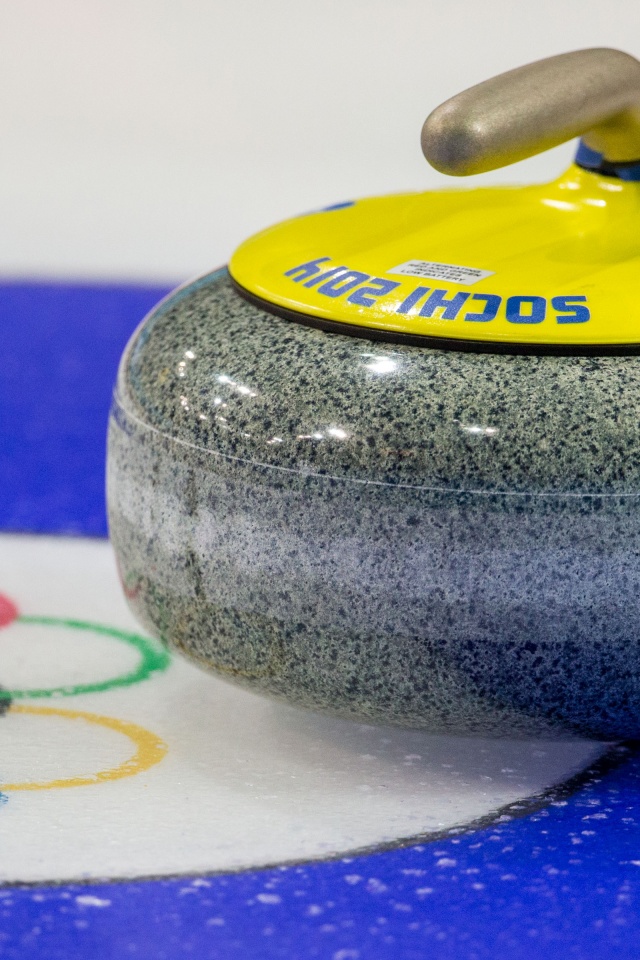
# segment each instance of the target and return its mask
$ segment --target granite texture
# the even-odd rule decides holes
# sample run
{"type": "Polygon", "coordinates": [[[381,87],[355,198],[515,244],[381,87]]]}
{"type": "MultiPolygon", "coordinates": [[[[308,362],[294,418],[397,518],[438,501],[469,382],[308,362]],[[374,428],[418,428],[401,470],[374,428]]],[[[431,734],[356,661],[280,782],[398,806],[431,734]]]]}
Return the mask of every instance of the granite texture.
{"type": "Polygon", "coordinates": [[[580,734],[602,738],[635,737],[640,733],[640,418],[640,357],[540,357],[476,354],[375,342],[312,329],[268,314],[240,297],[222,270],[173,293],[137,330],[122,360],[110,424],[108,477],[110,528],[129,602],[146,627],[201,664],[245,686],[305,705],[372,720],[458,732],[580,734]]]}

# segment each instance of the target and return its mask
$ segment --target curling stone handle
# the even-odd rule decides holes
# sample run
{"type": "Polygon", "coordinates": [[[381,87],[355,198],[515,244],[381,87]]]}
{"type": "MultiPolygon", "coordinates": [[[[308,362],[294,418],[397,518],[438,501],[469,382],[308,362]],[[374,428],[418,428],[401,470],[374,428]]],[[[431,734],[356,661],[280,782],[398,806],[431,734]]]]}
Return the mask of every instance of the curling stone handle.
{"type": "Polygon", "coordinates": [[[588,147],[602,155],[605,162],[623,164],[640,162],[640,62],[622,51],[605,48],[594,48],[562,54],[517,68],[469,88],[441,105],[429,115],[422,129],[422,148],[427,161],[439,171],[458,176],[481,173],[524,159],[580,135],[588,147]]]}

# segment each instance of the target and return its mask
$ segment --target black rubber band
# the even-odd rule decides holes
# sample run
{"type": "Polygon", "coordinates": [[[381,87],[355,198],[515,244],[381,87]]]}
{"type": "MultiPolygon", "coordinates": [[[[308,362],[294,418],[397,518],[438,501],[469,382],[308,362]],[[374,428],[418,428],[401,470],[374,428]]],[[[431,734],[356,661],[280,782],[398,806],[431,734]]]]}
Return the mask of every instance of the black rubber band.
{"type": "Polygon", "coordinates": [[[236,292],[245,300],[264,311],[293,322],[325,331],[368,340],[387,342],[430,349],[452,350],[460,352],[512,355],[587,356],[640,356],[640,343],[608,344],[565,344],[502,342],[449,338],[418,334],[409,334],[363,326],[318,317],[292,310],[272,303],[250,292],[230,277],[236,292]]]}

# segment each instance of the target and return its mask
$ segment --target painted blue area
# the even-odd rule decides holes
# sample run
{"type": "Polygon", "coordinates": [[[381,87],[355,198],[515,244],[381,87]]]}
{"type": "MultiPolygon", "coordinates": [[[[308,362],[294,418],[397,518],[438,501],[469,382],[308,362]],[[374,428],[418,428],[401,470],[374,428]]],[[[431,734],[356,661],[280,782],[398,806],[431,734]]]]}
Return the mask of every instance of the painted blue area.
{"type": "Polygon", "coordinates": [[[326,207],[321,209],[319,212],[330,212],[347,208],[355,205],[356,201],[350,200],[351,201],[346,201],[335,203],[326,207]]]}
{"type": "Polygon", "coordinates": [[[594,170],[599,169],[603,159],[603,154],[590,148],[583,140],[579,140],[578,146],[575,158],[575,163],[587,169],[594,170]]]}
{"type": "MultiPolygon", "coordinates": [[[[421,845],[342,860],[217,877],[0,889],[0,957],[4,960],[193,960],[270,960],[309,957],[330,960],[541,960],[638,960],[640,950],[640,759],[630,753],[616,770],[593,778],[573,795],[520,819],[505,818],[494,826],[421,845]]],[[[119,354],[140,318],[167,291],[163,287],[0,284],[0,314],[4,336],[3,371],[0,381],[0,478],[0,529],[100,535],[105,533],[103,485],[105,425],[119,354]]],[[[130,810],[130,815],[144,819],[144,810],[130,810]]]]}
{"type": "Polygon", "coordinates": [[[132,956],[140,960],[297,958],[310,957],[331,960],[447,960],[563,960],[636,959],[640,954],[640,822],[637,799],[640,786],[640,761],[635,757],[610,774],[597,779],[573,796],[527,817],[429,844],[345,860],[216,877],[54,888],[0,890],[0,954],[4,960],[102,960],[132,956]]]}
{"type": "Polygon", "coordinates": [[[3,341],[0,383],[0,529],[105,536],[106,532],[104,497],[104,453],[107,416],[119,358],[132,330],[168,289],[158,286],[106,285],[0,282],[0,325],[3,341]]]}
{"type": "Polygon", "coordinates": [[[640,181],[640,162],[625,163],[617,164],[604,161],[603,155],[587,146],[584,141],[580,139],[574,163],[586,169],[602,172],[626,181],[636,182],[640,181]]]}

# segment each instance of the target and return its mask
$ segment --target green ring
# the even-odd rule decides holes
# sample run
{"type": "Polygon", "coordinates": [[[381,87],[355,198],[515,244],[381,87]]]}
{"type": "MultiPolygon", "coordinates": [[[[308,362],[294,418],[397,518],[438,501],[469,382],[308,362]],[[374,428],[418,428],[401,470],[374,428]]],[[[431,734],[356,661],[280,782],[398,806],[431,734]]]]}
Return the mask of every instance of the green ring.
{"type": "Polygon", "coordinates": [[[170,662],[169,654],[150,640],[142,636],[91,622],[50,617],[19,615],[14,622],[28,623],[46,626],[61,626],[73,629],[87,631],[121,641],[137,649],[141,658],[140,663],[135,670],[103,681],[50,688],[32,689],[1,689],[0,699],[24,699],[49,698],[107,691],[115,688],[129,686],[147,679],[151,674],[165,670],[170,662]]]}

